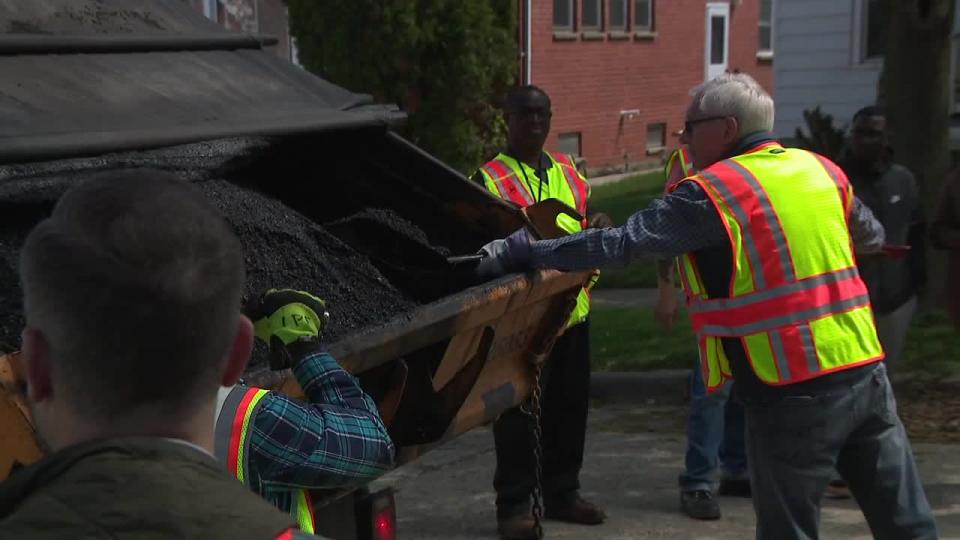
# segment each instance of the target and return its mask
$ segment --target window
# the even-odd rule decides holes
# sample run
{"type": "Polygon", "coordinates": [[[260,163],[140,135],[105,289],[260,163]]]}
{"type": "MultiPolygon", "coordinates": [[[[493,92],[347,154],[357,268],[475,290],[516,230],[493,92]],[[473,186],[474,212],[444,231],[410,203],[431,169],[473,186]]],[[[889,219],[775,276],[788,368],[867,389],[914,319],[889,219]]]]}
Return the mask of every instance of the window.
{"type": "Polygon", "coordinates": [[[666,124],[664,123],[647,124],[647,153],[654,152],[664,149],[666,145],[666,124]]]}
{"type": "Polygon", "coordinates": [[[573,17],[574,13],[573,8],[573,0],[554,0],[553,25],[555,31],[573,31],[574,27],[573,17]]]}
{"type": "Polygon", "coordinates": [[[590,31],[599,31],[603,29],[603,25],[602,0],[581,0],[582,9],[581,22],[583,30],[590,31]]]}
{"type": "Polygon", "coordinates": [[[612,31],[617,31],[626,32],[628,28],[628,0],[609,0],[609,29],[612,31]]]}
{"type": "Polygon", "coordinates": [[[712,16],[711,21],[710,64],[714,65],[726,63],[726,39],[725,35],[726,25],[726,18],[722,16],[712,16]]]}
{"type": "Polygon", "coordinates": [[[887,39],[887,26],[888,18],[884,6],[883,0],[863,0],[863,5],[861,45],[862,49],[861,60],[880,58],[884,55],[887,39]]]}
{"type": "Polygon", "coordinates": [[[211,20],[215,22],[219,22],[218,11],[218,0],[203,0],[202,4],[204,16],[211,20]]]}
{"type": "Polygon", "coordinates": [[[563,133],[559,135],[558,142],[558,151],[563,154],[573,155],[577,157],[581,156],[581,132],[574,132],[572,133],[563,133]]]}
{"type": "Polygon", "coordinates": [[[760,11],[758,23],[759,28],[758,43],[758,52],[773,52],[772,32],[773,16],[773,0],[760,0],[760,11]]]}
{"type": "Polygon", "coordinates": [[[654,28],[654,0],[634,0],[634,30],[640,32],[652,32],[654,28]]]}

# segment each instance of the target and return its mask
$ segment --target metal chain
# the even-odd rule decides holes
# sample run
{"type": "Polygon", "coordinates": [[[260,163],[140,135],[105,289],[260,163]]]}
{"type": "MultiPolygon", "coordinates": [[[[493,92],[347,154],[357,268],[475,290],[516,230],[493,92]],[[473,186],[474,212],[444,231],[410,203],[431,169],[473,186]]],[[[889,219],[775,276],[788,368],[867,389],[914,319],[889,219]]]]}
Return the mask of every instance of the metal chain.
{"type": "Polygon", "coordinates": [[[538,540],[542,539],[544,535],[542,526],[543,512],[542,483],[542,459],[543,455],[542,446],[541,403],[542,391],[541,378],[543,367],[543,362],[535,362],[533,366],[534,372],[533,388],[528,402],[521,407],[521,411],[530,418],[531,434],[533,441],[534,475],[535,480],[532,492],[532,515],[534,523],[534,534],[538,540]]]}

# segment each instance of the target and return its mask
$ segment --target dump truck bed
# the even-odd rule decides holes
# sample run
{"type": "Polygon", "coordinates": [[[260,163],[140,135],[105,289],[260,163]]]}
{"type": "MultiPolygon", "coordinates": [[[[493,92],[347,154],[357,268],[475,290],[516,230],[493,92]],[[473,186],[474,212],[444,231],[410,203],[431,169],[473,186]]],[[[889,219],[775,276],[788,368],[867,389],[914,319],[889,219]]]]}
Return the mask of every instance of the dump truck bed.
{"type": "MultiPolygon", "coordinates": [[[[367,260],[379,283],[397,290],[404,308],[374,319],[359,308],[362,292],[334,266],[324,282],[322,272],[310,274],[316,286],[343,283],[326,294],[337,297],[331,308],[353,309],[328,336],[330,350],[375,398],[399,449],[400,464],[414,458],[425,450],[490,420],[527,397],[532,383],[531,365],[545,359],[587,277],[584,273],[537,272],[476,284],[471,276],[436,262],[411,264],[405,249],[390,253],[352,220],[372,209],[387,210],[423,234],[413,234],[414,244],[453,256],[473,253],[483,244],[526,225],[524,215],[388,129],[402,114],[317,78],[260,50],[266,38],[226,34],[180,4],[156,0],[52,0],[16,6],[0,5],[0,21],[21,33],[0,35],[0,98],[0,113],[9,119],[0,126],[0,233],[28,228],[47,213],[63,189],[97,172],[146,166],[164,169],[193,182],[218,182],[276,202],[300,223],[315,224],[333,250],[367,260]]],[[[15,466],[37,459],[39,452],[21,396],[14,356],[0,358],[0,420],[5,442],[0,443],[0,480],[15,466]]],[[[273,373],[254,363],[247,381],[298,396],[300,391],[288,372],[273,373]]],[[[0,284],[0,315],[19,315],[18,286],[0,284]]],[[[16,235],[0,235],[0,253],[9,255],[0,276],[9,273],[18,248],[16,235]]],[[[8,317],[8,335],[18,330],[19,319],[8,317]]],[[[398,244],[411,240],[399,230],[398,244]]]]}

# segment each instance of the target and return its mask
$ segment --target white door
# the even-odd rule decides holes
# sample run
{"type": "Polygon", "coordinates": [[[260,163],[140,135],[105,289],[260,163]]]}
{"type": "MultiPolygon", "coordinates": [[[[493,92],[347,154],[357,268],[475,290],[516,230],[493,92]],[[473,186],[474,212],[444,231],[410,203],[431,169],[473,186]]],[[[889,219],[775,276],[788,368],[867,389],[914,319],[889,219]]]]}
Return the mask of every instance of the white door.
{"type": "Polygon", "coordinates": [[[707,3],[706,8],[705,51],[705,79],[709,80],[727,71],[729,58],[729,30],[730,8],[729,3],[707,3]]]}

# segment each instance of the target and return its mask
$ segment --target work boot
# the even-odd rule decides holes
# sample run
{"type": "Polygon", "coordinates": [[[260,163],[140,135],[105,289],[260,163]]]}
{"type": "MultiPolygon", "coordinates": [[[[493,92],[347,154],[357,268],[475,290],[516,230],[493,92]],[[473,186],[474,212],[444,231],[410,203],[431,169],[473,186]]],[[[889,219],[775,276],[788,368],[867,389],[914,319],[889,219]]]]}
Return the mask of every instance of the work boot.
{"type": "Polygon", "coordinates": [[[534,520],[532,515],[528,513],[504,517],[498,517],[498,521],[497,532],[502,540],[537,540],[537,536],[534,529],[534,520]]]}
{"type": "Polygon", "coordinates": [[[607,516],[603,510],[598,506],[583,499],[578,495],[565,499],[546,501],[545,506],[545,517],[552,520],[585,525],[598,525],[603,523],[607,516]]]}
{"type": "Polygon", "coordinates": [[[741,497],[750,498],[752,494],[751,490],[751,486],[749,478],[725,478],[721,479],[717,493],[720,496],[741,497]]]}
{"type": "Polygon", "coordinates": [[[680,505],[682,512],[692,518],[700,520],[715,520],[720,518],[721,514],[719,506],[711,491],[707,490],[681,491],[680,505]]]}
{"type": "Polygon", "coordinates": [[[826,498],[835,500],[850,499],[852,496],[847,482],[841,479],[835,479],[830,481],[824,494],[826,498]]]}

